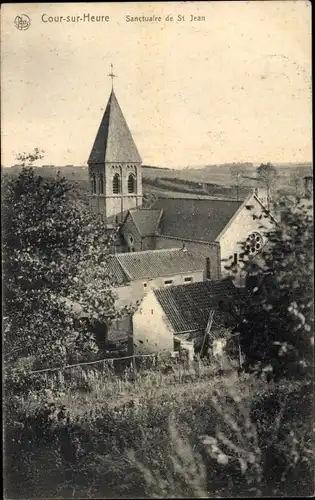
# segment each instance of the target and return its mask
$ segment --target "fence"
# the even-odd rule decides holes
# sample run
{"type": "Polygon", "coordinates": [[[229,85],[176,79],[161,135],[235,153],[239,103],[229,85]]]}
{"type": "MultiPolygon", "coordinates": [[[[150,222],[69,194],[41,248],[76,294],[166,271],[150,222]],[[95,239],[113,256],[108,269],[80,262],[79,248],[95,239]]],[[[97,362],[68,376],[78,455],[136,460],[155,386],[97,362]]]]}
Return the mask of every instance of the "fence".
{"type": "Polygon", "coordinates": [[[179,362],[186,361],[186,356],[180,355],[176,356],[172,355],[149,354],[130,355],[124,357],[106,358],[99,360],[79,363],[68,365],[61,367],[48,368],[32,371],[27,374],[31,376],[42,375],[47,376],[55,374],[77,371],[76,369],[80,369],[84,371],[97,371],[102,373],[112,371],[118,374],[122,374],[128,369],[136,371],[143,369],[153,369],[164,364],[165,365],[167,361],[173,363],[173,358],[177,357],[179,362]]]}

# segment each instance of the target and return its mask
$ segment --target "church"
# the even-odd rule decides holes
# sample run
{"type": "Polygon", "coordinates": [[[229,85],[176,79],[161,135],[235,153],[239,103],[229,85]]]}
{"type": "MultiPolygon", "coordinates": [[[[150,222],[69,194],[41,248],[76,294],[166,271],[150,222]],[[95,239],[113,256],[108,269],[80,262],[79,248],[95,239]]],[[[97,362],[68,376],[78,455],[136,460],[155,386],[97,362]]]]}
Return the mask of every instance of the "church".
{"type": "Polygon", "coordinates": [[[120,237],[116,252],[134,252],[184,247],[208,260],[215,276],[229,274],[225,266],[232,262],[236,263],[244,241],[250,255],[255,256],[266,243],[265,233],[276,223],[275,219],[267,212],[261,199],[253,192],[246,200],[242,201],[191,196],[183,198],[159,197],[150,208],[143,208],[142,173],[142,160],[139,153],[113,88],[97,132],[88,161],[90,188],[89,203],[90,209],[110,224],[119,225],[120,237]],[[264,230],[259,217],[264,217],[264,230]],[[258,218],[253,218],[254,213],[258,218]]]}

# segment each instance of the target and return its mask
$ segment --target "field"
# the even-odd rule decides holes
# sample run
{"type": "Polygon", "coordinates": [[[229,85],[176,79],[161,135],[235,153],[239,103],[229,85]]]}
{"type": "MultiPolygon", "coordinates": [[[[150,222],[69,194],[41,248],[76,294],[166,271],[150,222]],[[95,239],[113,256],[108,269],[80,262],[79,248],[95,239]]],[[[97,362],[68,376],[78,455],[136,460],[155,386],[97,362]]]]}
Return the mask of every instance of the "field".
{"type": "MultiPolygon", "coordinates": [[[[142,168],[143,182],[143,192],[152,193],[157,196],[178,197],[188,197],[192,195],[199,197],[206,196],[212,198],[236,199],[236,191],[230,170],[232,164],[226,164],[222,165],[212,165],[195,168],[173,169],[152,167],[145,165],[142,168]]],[[[38,168],[42,176],[56,176],[58,171],[69,180],[75,182],[77,187],[78,197],[83,200],[89,191],[88,172],[87,167],[73,166],[60,167],[52,166],[43,166],[38,168]]],[[[279,177],[277,181],[277,190],[285,194],[291,194],[293,191],[292,181],[290,177],[293,170],[297,170],[301,178],[305,175],[310,175],[312,171],[312,164],[279,164],[275,165],[278,171],[279,177]]],[[[239,164],[246,170],[246,177],[242,182],[239,194],[239,199],[245,199],[255,184],[250,178],[255,176],[256,166],[252,164],[239,164]]],[[[10,169],[2,169],[3,173],[12,174],[19,171],[19,167],[14,167],[10,169]]]]}
{"type": "MultiPolygon", "coordinates": [[[[234,182],[231,176],[231,167],[235,166],[236,164],[225,164],[221,165],[210,165],[197,168],[171,169],[158,169],[145,166],[143,169],[143,176],[148,179],[167,178],[171,179],[176,177],[181,180],[205,183],[216,184],[224,186],[233,186],[234,182]]],[[[287,188],[290,184],[290,176],[293,170],[297,170],[300,174],[300,176],[311,175],[312,171],[312,165],[307,163],[303,164],[285,163],[287,164],[274,164],[277,169],[279,176],[279,185],[287,188]]],[[[258,164],[239,164],[245,171],[247,177],[254,177],[256,172],[256,168],[258,164]]],[[[253,185],[250,179],[244,179],[244,187],[253,185]]]]}
{"type": "MultiPolygon", "coordinates": [[[[143,187],[144,191],[152,192],[158,196],[169,197],[179,197],[183,198],[187,197],[206,198],[216,199],[220,198],[229,199],[237,199],[237,192],[236,187],[211,183],[205,183],[182,179],[175,177],[169,178],[161,177],[157,178],[143,177],[143,187]]],[[[251,190],[248,188],[241,186],[239,190],[239,198],[244,200],[251,190]]]]}

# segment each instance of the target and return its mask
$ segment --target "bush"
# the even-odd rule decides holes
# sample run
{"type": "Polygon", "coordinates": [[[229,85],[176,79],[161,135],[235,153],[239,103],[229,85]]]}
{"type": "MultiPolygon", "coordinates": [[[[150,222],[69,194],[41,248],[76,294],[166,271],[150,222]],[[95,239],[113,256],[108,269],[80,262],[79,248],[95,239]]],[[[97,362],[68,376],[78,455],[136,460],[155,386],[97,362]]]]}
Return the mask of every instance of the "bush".
{"type": "Polygon", "coordinates": [[[250,375],[238,376],[235,372],[220,377],[201,364],[200,369],[176,369],[173,373],[163,374],[159,370],[142,373],[132,381],[128,374],[125,380],[109,373],[88,376],[88,388],[84,393],[73,383],[65,382],[63,387],[52,386],[50,390],[43,383],[41,388],[29,392],[28,396],[19,398],[19,403],[7,411],[6,437],[6,480],[7,494],[10,498],[45,497],[56,497],[56,484],[59,497],[113,498],[126,497],[161,497],[240,496],[268,494],[288,495],[293,491],[309,493],[311,485],[312,462],[311,435],[305,423],[309,422],[310,402],[303,413],[291,411],[295,404],[297,409],[302,393],[307,404],[310,389],[299,384],[268,384],[250,375]],[[274,455],[276,463],[269,459],[274,455]],[[47,466],[51,472],[47,478],[47,466]]]}

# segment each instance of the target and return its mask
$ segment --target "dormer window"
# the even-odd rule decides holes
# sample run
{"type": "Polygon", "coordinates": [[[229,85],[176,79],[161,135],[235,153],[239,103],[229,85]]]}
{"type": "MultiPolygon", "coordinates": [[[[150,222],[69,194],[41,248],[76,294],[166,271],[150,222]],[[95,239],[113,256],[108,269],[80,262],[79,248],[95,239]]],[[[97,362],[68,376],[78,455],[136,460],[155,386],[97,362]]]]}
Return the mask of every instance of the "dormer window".
{"type": "Polygon", "coordinates": [[[165,286],[169,286],[173,284],[173,280],[171,279],[167,279],[169,280],[165,280],[164,283],[165,286]]]}
{"type": "Polygon", "coordinates": [[[119,194],[121,191],[121,186],[120,175],[117,173],[116,173],[113,178],[113,194],[119,194]]]}

